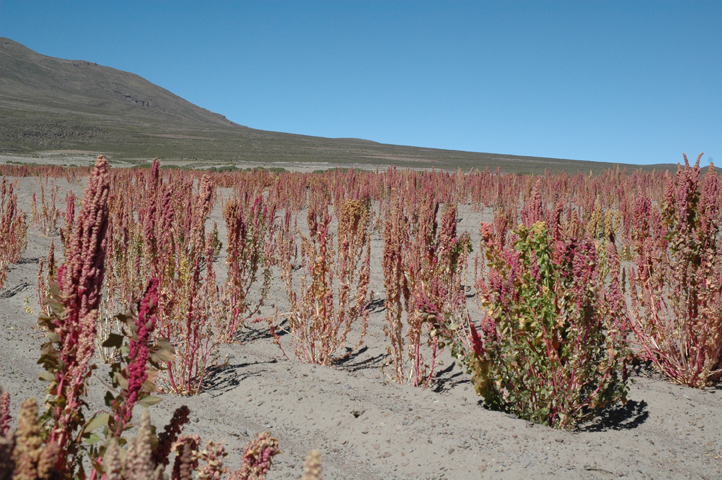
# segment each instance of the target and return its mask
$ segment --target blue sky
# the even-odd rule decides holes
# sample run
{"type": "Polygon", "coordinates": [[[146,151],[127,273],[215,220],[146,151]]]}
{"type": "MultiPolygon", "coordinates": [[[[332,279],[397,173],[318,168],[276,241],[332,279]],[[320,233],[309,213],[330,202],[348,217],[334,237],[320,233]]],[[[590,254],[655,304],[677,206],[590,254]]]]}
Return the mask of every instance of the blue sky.
{"type": "Polygon", "coordinates": [[[714,156],[722,167],[722,1],[530,1],[481,2],[443,1],[251,1],[217,2],[149,1],[71,1],[0,0],[0,33],[45,55],[84,60],[134,72],[198,105],[252,128],[329,137],[358,137],[385,143],[462,150],[639,164],[675,162],[705,151],[704,165],[714,156]]]}

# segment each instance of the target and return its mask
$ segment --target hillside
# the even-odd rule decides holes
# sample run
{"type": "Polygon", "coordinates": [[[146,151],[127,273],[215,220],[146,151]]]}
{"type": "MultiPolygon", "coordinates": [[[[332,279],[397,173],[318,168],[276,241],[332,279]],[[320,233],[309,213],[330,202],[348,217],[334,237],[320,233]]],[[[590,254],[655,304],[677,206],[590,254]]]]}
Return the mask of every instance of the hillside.
{"type": "MultiPolygon", "coordinates": [[[[206,163],[254,162],[261,164],[273,162],[310,162],[333,165],[396,165],[401,167],[461,169],[501,167],[502,171],[538,173],[545,169],[589,172],[612,168],[614,164],[606,163],[459,151],[382,144],[362,139],[333,139],[258,130],[235,124],[224,117],[195,105],[137,75],[86,61],[60,59],[41,55],[12,40],[0,37],[0,154],[34,153],[52,150],[75,150],[105,153],[110,159],[135,159],[145,161],[155,157],[166,160],[186,159],[206,163]]],[[[642,168],[671,168],[673,165],[655,165],[642,168]]]]}

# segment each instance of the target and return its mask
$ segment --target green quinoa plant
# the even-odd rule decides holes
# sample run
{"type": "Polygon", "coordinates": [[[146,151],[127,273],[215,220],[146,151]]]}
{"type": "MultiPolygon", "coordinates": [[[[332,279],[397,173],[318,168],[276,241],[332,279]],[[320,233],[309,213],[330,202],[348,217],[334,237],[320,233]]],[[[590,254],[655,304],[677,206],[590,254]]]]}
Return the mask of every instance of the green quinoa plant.
{"type": "Polygon", "coordinates": [[[485,316],[479,333],[471,324],[468,342],[453,339],[452,352],[466,364],[478,392],[490,408],[511,413],[528,420],[558,428],[570,428],[595,416],[601,408],[626,400],[627,386],[624,365],[626,354],[624,316],[617,282],[608,289],[603,283],[594,243],[587,237],[554,241],[544,222],[538,221],[530,228],[520,224],[515,234],[518,238],[511,249],[497,242],[491,224],[482,224],[481,230],[488,267],[487,278],[477,281],[485,316]]]}

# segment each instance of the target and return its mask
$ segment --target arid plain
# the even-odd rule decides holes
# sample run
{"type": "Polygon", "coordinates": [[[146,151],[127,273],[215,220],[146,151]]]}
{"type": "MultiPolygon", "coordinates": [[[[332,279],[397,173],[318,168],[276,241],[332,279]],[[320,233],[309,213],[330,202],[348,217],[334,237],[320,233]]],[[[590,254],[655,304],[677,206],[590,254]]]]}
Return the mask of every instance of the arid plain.
{"type": "MultiPolygon", "coordinates": [[[[243,446],[259,432],[268,430],[278,441],[282,453],[276,457],[268,479],[300,478],[306,453],[314,449],[321,451],[324,479],[390,479],[563,478],[578,479],[633,478],[722,478],[722,388],[700,390],[673,385],[643,370],[633,376],[628,403],[571,432],[555,430],[486,409],[466,374],[445,351],[438,373],[429,389],[391,383],[382,369],[387,357],[387,340],[384,334],[383,277],[381,262],[383,236],[374,229],[371,238],[372,261],[371,286],[376,292],[363,349],[351,357],[328,367],[303,364],[294,358],[287,344],[288,359],[275,344],[264,322],[246,326],[233,344],[221,345],[218,359],[225,364],[209,377],[205,391],[197,396],[162,395],[163,401],[149,410],[154,424],[165,425],[176,406],[189,405],[192,419],[183,432],[223,441],[230,453],[226,464],[237,469],[243,446]]],[[[0,385],[11,394],[13,412],[17,412],[21,400],[33,396],[42,401],[45,384],[38,379],[40,346],[44,334],[36,327],[38,306],[36,288],[39,258],[46,257],[51,240],[58,244],[58,235],[44,236],[32,225],[28,232],[28,246],[20,262],[10,267],[5,287],[0,294],[0,385]]],[[[474,212],[469,206],[460,205],[458,231],[470,233],[474,246],[479,242],[479,223],[488,212],[474,212]]],[[[262,316],[285,310],[289,302],[277,271],[262,316]]],[[[103,409],[105,367],[101,364],[91,383],[88,401],[91,409],[103,409]]],[[[30,213],[33,193],[39,193],[37,180],[18,178],[19,208],[30,213]]],[[[209,222],[217,222],[222,242],[226,235],[220,199],[230,197],[231,191],[221,189],[209,222]]],[[[85,178],[77,184],[58,179],[62,199],[70,189],[81,199],[85,178]]],[[[223,275],[225,249],[216,259],[219,278],[223,275]]],[[[91,162],[93,157],[78,154],[72,163],[91,162]]],[[[136,407],[135,416],[139,419],[142,408],[136,407]]],[[[58,161],[57,155],[46,159],[50,162],[58,161]]],[[[468,309],[477,308],[470,298],[468,309]]]]}

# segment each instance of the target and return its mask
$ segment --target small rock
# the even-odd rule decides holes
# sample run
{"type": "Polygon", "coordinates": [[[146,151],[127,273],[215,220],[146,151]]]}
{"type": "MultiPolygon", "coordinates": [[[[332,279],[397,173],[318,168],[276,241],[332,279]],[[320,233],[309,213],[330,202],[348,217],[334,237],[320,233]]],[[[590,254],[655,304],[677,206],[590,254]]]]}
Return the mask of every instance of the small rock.
{"type": "Polygon", "coordinates": [[[248,436],[248,433],[246,428],[241,428],[240,432],[245,436],[248,436]]]}
{"type": "Polygon", "coordinates": [[[403,425],[405,426],[409,424],[409,421],[407,420],[403,420],[402,422],[402,426],[403,425]]]}
{"type": "Polygon", "coordinates": [[[345,390],[349,390],[352,389],[351,385],[347,385],[349,384],[343,386],[344,391],[345,390]]]}
{"type": "Polygon", "coordinates": [[[192,419],[193,423],[197,423],[199,422],[199,418],[197,417],[193,417],[192,419]]]}
{"type": "Polygon", "coordinates": [[[364,434],[368,434],[368,430],[365,430],[360,433],[364,434]]]}
{"type": "Polygon", "coordinates": [[[356,418],[360,417],[366,411],[362,409],[355,409],[351,411],[351,414],[356,418]]]}
{"type": "Polygon", "coordinates": [[[555,441],[559,443],[563,443],[564,441],[564,439],[562,438],[555,438],[555,441]]]}
{"type": "Polygon", "coordinates": [[[518,418],[516,416],[516,415],[509,413],[511,414],[507,414],[507,417],[514,419],[518,418]]]}
{"type": "Polygon", "coordinates": [[[374,450],[379,450],[380,448],[380,444],[374,444],[373,446],[374,450]]]}
{"type": "Polygon", "coordinates": [[[617,470],[616,472],[615,470],[615,475],[618,475],[616,476],[621,477],[625,475],[623,471],[619,470],[617,470]]]}
{"type": "Polygon", "coordinates": [[[448,454],[452,454],[455,450],[454,448],[449,448],[448,450],[448,454]]]}

